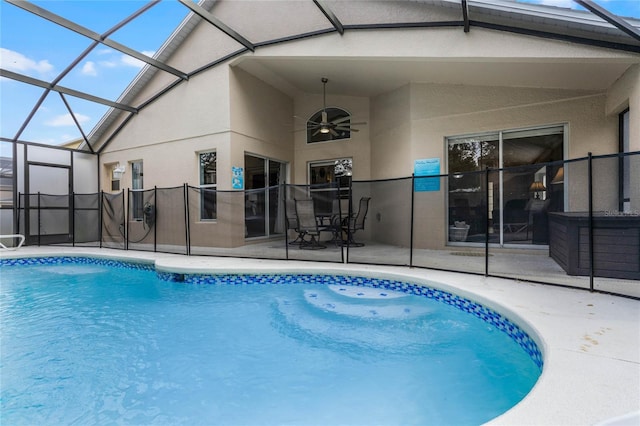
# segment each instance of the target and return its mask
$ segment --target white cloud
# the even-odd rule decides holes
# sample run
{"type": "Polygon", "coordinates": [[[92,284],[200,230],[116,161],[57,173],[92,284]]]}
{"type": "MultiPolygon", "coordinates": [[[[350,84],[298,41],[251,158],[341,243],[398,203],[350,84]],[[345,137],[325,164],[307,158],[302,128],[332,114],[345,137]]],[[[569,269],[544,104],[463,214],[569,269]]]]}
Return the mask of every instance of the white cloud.
{"type": "Polygon", "coordinates": [[[124,65],[138,68],[142,68],[144,66],[144,62],[141,61],[137,59],[127,55],[122,55],[121,58],[121,63],[124,65]]]}
{"type": "Polygon", "coordinates": [[[117,63],[112,61],[100,61],[99,64],[101,66],[109,68],[113,68],[117,67],[117,63]]]}
{"type": "MultiPolygon", "coordinates": [[[[75,123],[72,118],[71,114],[62,114],[64,115],[59,115],[45,122],[45,125],[53,127],[75,126],[75,123]]],[[[74,114],[77,121],[81,124],[90,120],[90,117],[80,114],[74,114]]]]}
{"type": "Polygon", "coordinates": [[[96,67],[94,62],[92,61],[86,61],[83,66],[81,70],[82,74],[90,76],[96,76],[98,75],[96,67]]]}
{"type": "Polygon", "coordinates": [[[43,75],[52,72],[54,67],[47,59],[38,61],[31,59],[18,52],[4,48],[0,48],[0,66],[5,69],[24,73],[30,71],[35,71],[43,75]]]}
{"type": "MultiPolygon", "coordinates": [[[[146,63],[130,56],[126,55],[122,55],[121,58],[121,63],[125,65],[134,67],[138,68],[142,68],[145,64],[146,63]]],[[[152,51],[142,51],[141,53],[149,57],[154,57],[152,56],[156,53],[152,51]]]]}

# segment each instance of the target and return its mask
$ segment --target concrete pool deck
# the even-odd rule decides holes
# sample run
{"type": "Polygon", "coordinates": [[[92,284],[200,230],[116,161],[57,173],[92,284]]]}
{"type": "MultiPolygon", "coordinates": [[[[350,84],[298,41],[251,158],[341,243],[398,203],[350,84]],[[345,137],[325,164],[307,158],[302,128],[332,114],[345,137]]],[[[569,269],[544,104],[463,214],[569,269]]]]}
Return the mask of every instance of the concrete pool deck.
{"type": "Polygon", "coordinates": [[[524,330],[538,336],[544,356],[544,369],[539,381],[527,397],[513,408],[489,423],[496,425],[541,425],[640,424],[640,302],[636,300],[574,289],[457,273],[398,267],[268,260],[190,256],[91,248],[45,247],[24,247],[17,251],[0,253],[0,258],[26,257],[56,255],[84,255],[155,261],[157,269],[182,273],[194,272],[259,273],[348,273],[418,282],[431,281],[431,285],[474,300],[502,313],[522,326],[524,330]],[[630,416],[616,423],[610,420],[621,416],[630,416]]]}

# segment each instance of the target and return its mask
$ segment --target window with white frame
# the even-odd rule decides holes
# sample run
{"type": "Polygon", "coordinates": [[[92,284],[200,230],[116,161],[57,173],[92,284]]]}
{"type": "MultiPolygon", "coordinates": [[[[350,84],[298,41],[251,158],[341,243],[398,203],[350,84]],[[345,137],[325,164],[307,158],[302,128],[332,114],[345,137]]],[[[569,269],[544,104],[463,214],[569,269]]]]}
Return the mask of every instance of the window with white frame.
{"type": "Polygon", "coordinates": [[[121,180],[123,176],[126,169],[118,163],[114,164],[108,166],[111,184],[111,191],[120,191],[121,187],[121,180]]]}
{"type": "Polygon", "coordinates": [[[203,152],[199,154],[199,172],[200,196],[200,220],[215,220],[217,217],[217,198],[216,194],[217,186],[217,156],[214,150],[209,152],[203,152]]]}
{"type": "Polygon", "coordinates": [[[132,216],[134,220],[142,220],[143,218],[143,161],[141,160],[131,162],[132,176],[132,216]]]}

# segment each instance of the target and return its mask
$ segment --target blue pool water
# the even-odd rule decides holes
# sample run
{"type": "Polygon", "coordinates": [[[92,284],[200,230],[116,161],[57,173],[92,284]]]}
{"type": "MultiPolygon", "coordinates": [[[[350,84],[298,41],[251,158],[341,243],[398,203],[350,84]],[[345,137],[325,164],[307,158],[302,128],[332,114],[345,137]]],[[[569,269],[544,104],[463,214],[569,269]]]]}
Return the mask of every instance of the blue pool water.
{"type": "Polygon", "coordinates": [[[89,259],[36,260],[27,266],[2,263],[0,293],[1,337],[0,424],[210,424],[243,425],[277,424],[316,425],[480,424],[508,410],[529,392],[541,373],[541,358],[534,343],[506,318],[462,298],[431,289],[391,281],[318,276],[233,276],[213,277],[158,274],[148,267],[89,259]]]}

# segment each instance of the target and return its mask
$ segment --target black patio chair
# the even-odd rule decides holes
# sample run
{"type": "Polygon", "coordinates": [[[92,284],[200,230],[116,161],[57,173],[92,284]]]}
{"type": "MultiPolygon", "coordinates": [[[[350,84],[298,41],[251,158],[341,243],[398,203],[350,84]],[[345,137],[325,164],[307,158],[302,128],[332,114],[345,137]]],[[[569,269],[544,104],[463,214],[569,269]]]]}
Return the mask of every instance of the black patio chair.
{"type": "Polygon", "coordinates": [[[296,199],[295,204],[298,226],[298,232],[302,233],[302,241],[299,247],[302,249],[323,249],[327,247],[320,243],[319,238],[321,230],[318,225],[315,210],[313,199],[296,199]]]}
{"type": "Polygon", "coordinates": [[[304,232],[299,231],[295,202],[295,200],[291,199],[286,199],[285,202],[285,213],[286,227],[287,231],[292,230],[296,232],[296,238],[292,241],[289,242],[289,244],[294,245],[298,245],[302,244],[304,238],[304,232]]]}
{"type": "Polygon", "coordinates": [[[370,197],[362,197],[359,202],[359,207],[356,214],[346,218],[343,220],[342,227],[347,236],[347,240],[342,243],[344,245],[348,244],[349,246],[356,247],[360,247],[364,246],[364,243],[359,243],[354,240],[353,235],[359,230],[363,230],[365,226],[365,221],[369,206],[370,197]]]}

